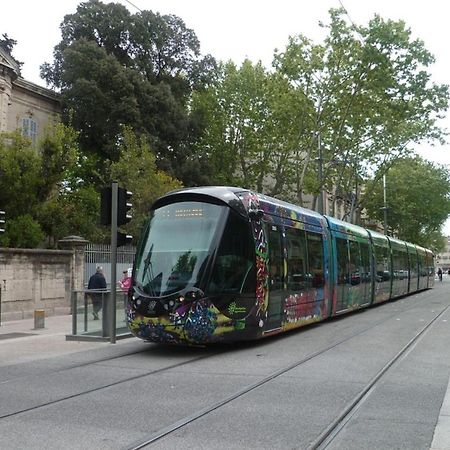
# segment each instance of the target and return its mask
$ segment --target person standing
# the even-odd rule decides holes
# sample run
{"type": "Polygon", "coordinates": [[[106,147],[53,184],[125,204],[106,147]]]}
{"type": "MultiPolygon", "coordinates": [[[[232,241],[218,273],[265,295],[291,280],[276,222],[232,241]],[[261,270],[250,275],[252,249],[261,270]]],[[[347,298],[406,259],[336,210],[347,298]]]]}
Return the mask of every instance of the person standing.
{"type": "Polygon", "coordinates": [[[102,307],[102,299],[104,294],[100,291],[106,291],[107,285],[106,280],[103,274],[103,270],[101,266],[97,266],[96,271],[90,278],[88,284],[88,291],[98,291],[96,292],[89,292],[91,299],[93,307],[93,312],[94,320],[99,320],[99,313],[102,307]]]}
{"type": "Polygon", "coordinates": [[[442,282],[443,274],[442,269],[439,267],[437,272],[439,280],[440,281],[442,282]]]}
{"type": "Polygon", "coordinates": [[[118,282],[122,290],[126,293],[127,293],[132,283],[131,273],[131,269],[129,269],[123,271],[123,275],[122,279],[118,282]]]}
{"type": "Polygon", "coordinates": [[[123,271],[123,276],[121,280],[118,283],[123,292],[124,296],[124,305],[126,305],[126,303],[128,292],[132,284],[132,280],[131,273],[132,269],[128,269],[123,271]]]}

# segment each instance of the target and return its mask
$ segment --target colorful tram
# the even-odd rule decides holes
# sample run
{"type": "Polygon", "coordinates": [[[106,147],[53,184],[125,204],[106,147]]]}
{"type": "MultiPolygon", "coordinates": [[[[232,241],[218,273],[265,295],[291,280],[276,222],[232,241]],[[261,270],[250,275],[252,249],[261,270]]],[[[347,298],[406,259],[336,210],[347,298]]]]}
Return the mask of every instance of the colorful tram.
{"type": "Polygon", "coordinates": [[[243,189],[228,187],[204,187],[174,191],[157,200],[152,207],[150,218],[140,240],[133,270],[133,284],[129,292],[127,306],[127,319],[130,330],[136,336],[153,342],[196,345],[257,339],[429,288],[434,285],[434,256],[431,251],[288,203],[243,189]]]}

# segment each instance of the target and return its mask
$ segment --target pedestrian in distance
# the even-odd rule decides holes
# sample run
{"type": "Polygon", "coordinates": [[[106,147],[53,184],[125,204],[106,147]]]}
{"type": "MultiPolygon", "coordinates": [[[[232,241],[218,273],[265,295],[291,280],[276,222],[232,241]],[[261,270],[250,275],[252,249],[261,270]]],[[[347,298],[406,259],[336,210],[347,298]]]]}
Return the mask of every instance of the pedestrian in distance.
{"type": "Polygon", "coordinates": [[[90,277],[88,285],[88,290],[93,292],[89,292],[91,299],[93,307],[93,314],[94,320],[99,320],[99,313],[102,307],[102,303],[103,295],[102,291],[106,291],[107,285],[105,278],[103,274],[103,270],[101,266],[96,266],[96,272],[90,277]]]}
{"type": "Polygon", "coordinates": [[[441,268],[439,268],[437,272],[438,276],[440,282],[442,282],[443,274],[443,272],[441,268]]]}

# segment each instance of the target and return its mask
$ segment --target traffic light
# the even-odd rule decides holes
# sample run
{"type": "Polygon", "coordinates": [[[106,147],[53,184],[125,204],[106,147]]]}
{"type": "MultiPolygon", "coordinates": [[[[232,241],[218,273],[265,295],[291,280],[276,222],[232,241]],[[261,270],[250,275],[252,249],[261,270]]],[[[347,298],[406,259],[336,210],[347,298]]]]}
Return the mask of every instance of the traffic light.
{"type": "Polygon", "coordinates": [[[101,225],[111,225],[111,216],[112,194],[112,187],[106,187],[101,190],[101,200],[100,217],[100,221],[101,225]]]}
{"type": "Polygon", "coordinates": [[[123,225],[129,222],[133,218],[130,211],[132,207],[131,200],[133,193],[124,188],[118,187],[117,224],[119,226],[123,225]]]}
{"type": "MultiPolygon", "coordinates": [[[[117,217],[117,225],[119,226],[124,225],[129,222],[132,218],[131,211],[132,205],[131,200],[133,193],[124,188],[118,187],[118,194],[117,217]]],[[[131,243],[133,236],[127,234],[119,231],[117,233],[117,246],[119,247],[131,243]]]]}
{"type": "Polygon", "coordinates": [[[129,235],[125,233],[118,231],[117,234],[117,247],[123,246],[129,244],[131,244],[133,237],[132,235],[129,235]]]}
{"type": "Polygon", "coordinates": [[[6,218],[6,214],[5,211],[0,210],[0,234],[4,233],[5,231],[6,218]]]}
{"type": "MultiPolygon", "coordinates": [[[[117,210],[117,227],[124,225],[129,222],[132,218],[130,211],[132,207],[131,201],[132,193],[126,189],[117,186],[117,183],[114,182],[110,187],[106,187],[101,190],[100,221],[101,225],[112,225],[112,210],[117,210]],[[113,208],[112,201],[113,194],[113,189],[117,189],[117,208],[113,208]]],[[[112,233],[117,230],[117,247],[131,243],[133,236],[127,234],[118,230],[115,227],[115,230],[111,229],[112,233]]]]}

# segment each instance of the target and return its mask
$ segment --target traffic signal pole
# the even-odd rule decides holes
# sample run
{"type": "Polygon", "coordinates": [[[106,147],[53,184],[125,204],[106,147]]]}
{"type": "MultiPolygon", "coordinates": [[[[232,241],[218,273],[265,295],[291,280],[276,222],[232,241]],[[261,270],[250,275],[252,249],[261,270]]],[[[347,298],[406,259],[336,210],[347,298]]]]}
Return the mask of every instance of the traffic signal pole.
{"type": "Polygon", "coordinates": [[[132,207],[131,201],[132,193],[124,188],[119,187],[117,182],[112,182],[110,187],[106,187],[101,190],[100,221],[102,225],[111,225],[111,293],[107,312],[105,316],[108,318],[108,326],[104,326],[109,329],[110,343],[116,343],[116,308],[117,304],[116,295],[117,271],[116,272],[117,262],[117,247],[131,242],[133,237],[123,232],[119,231],[118,227],[124,225],[129,222],[132,218],[130,211],[132,207]]]}
{"type": "Polygon", "coordinates": [[[110,339],[110,343],[116,343],[116,292],[117,276],[116,272],[117,260],[117,235],[118,227],[117,222],[118,200],[118,182],[112,182],[111,185],[111,258],[111,287],[109,319],[110,331],[109,329],[110,339]]]}

